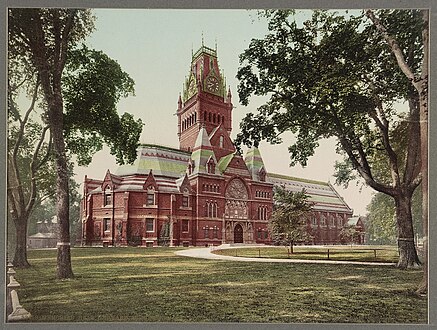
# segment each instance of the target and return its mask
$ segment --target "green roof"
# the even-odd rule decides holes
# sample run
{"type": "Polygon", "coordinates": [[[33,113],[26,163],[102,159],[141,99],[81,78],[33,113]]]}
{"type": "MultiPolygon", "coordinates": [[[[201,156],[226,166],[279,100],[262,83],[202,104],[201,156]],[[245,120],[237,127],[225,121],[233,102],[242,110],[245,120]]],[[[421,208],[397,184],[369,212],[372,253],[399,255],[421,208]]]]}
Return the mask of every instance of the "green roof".
{"type": "Polygon", "coordinates": [[[218,163],[218,167],[220,171],[221,172],[223,173],[226,169],[233,158],[234,156],[234,154],[232,153],[221,158],[218,163]]]}
{"type": "Polygon", "coordinates": [[[153,144],[140,144],[139,148],[140,147],[153,148],[155,148],[168,151],[180,153],[184,155],[190,155],[191,153],[191,152],[166,146],[159,145],[153,144]]]}
{"type": "Polygon", "coordinates": [[[190,154],[181,150],[155,145],[148,145],[142,144],[138,150],[139,154],[133,165],[124,165],[119,167],[116,172],[117,175],[122,175],[142,174],[147,175],[151,169],[154,175],[159,175],[173,177],[177,178],[184,174],[186,171],[190,154]]]}
{"type": "Polygon", "coordinates": [[[294,177],[278,174],[272,173],[268,173],[268,177],[281,179],[295,181],[312,184],[316,184],[325,186],[329,186],[329,184],[325,182],[307,179],[294,177]]]}

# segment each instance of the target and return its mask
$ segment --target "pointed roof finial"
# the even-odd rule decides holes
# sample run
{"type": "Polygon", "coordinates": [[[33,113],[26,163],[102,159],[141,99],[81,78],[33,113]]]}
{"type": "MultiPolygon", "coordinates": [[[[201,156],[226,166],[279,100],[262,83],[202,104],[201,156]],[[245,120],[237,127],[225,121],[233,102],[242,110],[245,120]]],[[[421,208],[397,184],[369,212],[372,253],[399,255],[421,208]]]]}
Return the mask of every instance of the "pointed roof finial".
{"type": "Polygon", "coordinates": [[[201,36],[202,48],[204,45],[204,35],[203,30],[201,36]]]}
{"type": "Polygon", "coordinates": [[[193,42],[191,46],[191,52],[193,58],[194,55],[193,46],[193,42]]]}
{"type": "Polygon", "coordinates": [[[217,54],[217,38],[215,38],[215,51],[217,54]]]}

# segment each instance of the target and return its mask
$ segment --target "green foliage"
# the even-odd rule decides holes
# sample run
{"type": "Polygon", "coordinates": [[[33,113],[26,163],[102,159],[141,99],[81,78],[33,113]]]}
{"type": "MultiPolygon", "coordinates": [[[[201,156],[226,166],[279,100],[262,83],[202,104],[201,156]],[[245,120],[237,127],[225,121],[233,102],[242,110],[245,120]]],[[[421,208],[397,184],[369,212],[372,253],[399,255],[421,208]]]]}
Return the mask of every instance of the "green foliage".
{"type": "MultiPolygon", "coordinates": [[[[338,164],[338,181],[345,184],[356,176],[351,171],[357,170],[372,187],[389,192],[390,186],[385,179],[396,160],[390,152],[391,137],[398,136],[396,131],[403,120],[416,120],[415,114],[402,115],[394,106],[398,101],[417,98],[417,94],[409,85],[386,44],[375,30],[374,26],[361,15],[355,16],[325,11],[314,11],[312,17],[299,26],[294,19],[294,12],[277,10],[266,13],[269,20],[269,33],[262,39],[253,39],[248,47],[240,56],[240,67],[236,76],[240,81],[238,91],[241,103],[247,106],[252,95],[267,95],[270,99],[259,108],[256,114],[248,113],[240,124],[241,132],[236,139],[236,144],[258,144],[262,139],[272,143],[281,143],[280,135],[288,130],[296,135],[296,142],[289,147],[292,166],[298,163],[305,166],[309,157],[313,155],[321,138],[336,137],[338,142],[337,150],[348,158],[348,164],[338,164]],[[372,170],[375,161],[385,165],[383,171],[372,170]]],[[[415,70],[419,70],[423,56],[421,52],[420,17],[415,10],[381,11],[383,19],[395,36],[400,38],[401,46],[408,46],[409,51],[406,57],[415,70]],[[404,24],[404,19],[412,25],[404,24]]],[[[397,154],[400,163],[406,164],[406,153],[397,154]]]]}
{"type": "Polygon", "coordinates": [[[271,236],[275,244],[292,244],[297,241],[304,241],[310,238],[306,229],[306,223],[311,212],[312,208],[312,204],[308,201],[308,197],[304,189],[300,192],[292,192],[287,190],[283,187],[276,187],[274,190],[274,208],[269,225],[270,226],[271,236]]]}
{"type": "Polygon", "coordinates": [[[354,226],[344,226],[340,231],[339,236],[341,240],[347,243],[351,243],[351,244],[359,237],[360,233],[354,226]]]}
{"type": "Polygon", "coordinates": [[[125,113],[120,117],[117,112],[116,106],[120,98],[134,93],[134,81],[123,71],[118,63],[100,51],[90,50],[85,45],[81,48],[73,50],[69,53],[63,80],[63,95],[65,103],[65,123],[64,127],[67,147],[72,153],[76,154],[80,165],[89,164],[94,153],[102,149],[103,143],[109,144],[112,155],[116,156],[117,163],[121,164],[133,162],[136,158],[136,151],[143,124],[140,118],[136,122],[131,114],[125,113]]]}
{"type": "MultiPolygon", "coordinates": [[[[368,214],[366,224],[366,233],[368,236],[368,241],[373,244],[392,244],[396,243],[396,236],[395,202],[392,197],[376,192],[367,208],[368,214]]],[[[421,218],[422,211],[421,196],[421,190],[420,187],[413,193],[412,204],[412,211],[414,232],[421,236],[423,232],[421,218]]]]}

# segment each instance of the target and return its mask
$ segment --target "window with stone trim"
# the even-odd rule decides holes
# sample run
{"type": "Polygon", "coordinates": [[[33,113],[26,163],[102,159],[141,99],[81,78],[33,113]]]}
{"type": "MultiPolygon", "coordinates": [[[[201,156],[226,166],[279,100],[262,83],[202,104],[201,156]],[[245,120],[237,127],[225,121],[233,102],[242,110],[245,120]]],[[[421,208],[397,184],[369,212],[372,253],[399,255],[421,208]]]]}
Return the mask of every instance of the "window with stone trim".
{"type": "Polygon", "coordinates": [[[189,196],[185,195],[183,196],[182,197],[182,207],[189,207],[189,196]]]}
{"type": "Polygon", "coordinates": [[[104,229],[105,233],[106,231],[110,231],[110,227],[111,219],[109,218],[104,218],[103,221],[104,229]]]}
{"type": "Polygon", "coordinates": [[[153,186],[149,186],[147,189],[146,201],[146,205],[148,206],[155,205],[156,201],[155,200],[155,191],[153,186]]]}
{"type": "Polygon", "coordinates": [[[112,193],[111,188],[108,186],[107,186],[104,192],[104,206],[111,205],[113,204],[112,193]]]}
{"type": "Polygon", "coordinates": [[[152,218],[146,218],[146,232],[154,232],[154,219],[152,218]]]}

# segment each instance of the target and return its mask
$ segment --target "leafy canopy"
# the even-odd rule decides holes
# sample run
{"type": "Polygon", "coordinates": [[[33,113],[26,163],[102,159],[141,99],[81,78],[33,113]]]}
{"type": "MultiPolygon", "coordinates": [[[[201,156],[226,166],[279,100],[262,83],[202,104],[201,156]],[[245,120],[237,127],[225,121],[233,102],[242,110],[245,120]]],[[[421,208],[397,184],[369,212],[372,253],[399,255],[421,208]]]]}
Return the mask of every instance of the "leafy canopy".
{"type": "Polygon", "coordinates": [[[120,99],[134,93],[134,82],[127,73],[122,70],[119,64],[101,51],[91,50],[84,46],[69,52],[63,79],[63,94],[65,106],[65,123],[64,128],[67,148],[78,157],[78,163],[81,165],[90,163],[94,153],[102,149],[104,143],[109,144],[111,153],[115,155],[118,164],[131,163],[136,159],[136,150],[139,144],[139,139],[143,125],[141,119],[135,120],[131,114],[125,113],[120,117],[117,112],[117,104],[120,99]]]}
{"type": "MultiPolygon", "coordinates": [[[[409,185],[415,177],[409,170],[403,175],[400,164],[407,164],[407,153],[396,155],[391,145],[391,139],[400,120],[415,121],[417,116],[414,107],[410,108],[404,116],[394,106],[401,100],[418,97],[399,68],[389,49],[375,29],[362,15],[342,15],[328,11],[314,11],[312,17],[301,25],[296,22],[293,11],[276,10],[265,13],[269,21],[269,32],[264,39],[253,39],[248,47],[240,56],[240,67],[236,76],[240,81],[238,91],[241,103],[248,106],[251,95],[267,95],[270,99],[259,107],[257,113],[248,113],[240,124],[241,132],[237,137],[236,144],[257,145],[262,139],[275,144],[282,142],[280,135],[288,130],[296,135],[296,142],[289,147],[292,167],[298,163],[305,166],[309,157],[313,155],[321,138],[337,137],[337,152],[345,154],[350,164],[344,164],[342,176],[347,179],[350,167],[356,170],[373,189],[394,195],[393,183],[383,179],[388,171],[393,171],[392,178],[397,186],[404,178],[409,185]],[[383,158],[388,167],[383,175],[372,171],[375,157],[383,158]]],[[[409,51],[406,57],[415,70],[419,70],[422,57],[421,51],[420,18],[415,11],[381,11],[381,17],[399,39],[402,46],[408,46],[409,51]],[[414,28],[407,28],[409,24],[414,28]]]]}
{"type": "Polygon", "coordinates": [[[312,203],[308,202],[308,197],[304,189],[299,192],[294,192],[286,190],[285,187],[274,187],[274,208],[269,225],[272,235],[273,240],[277,243],[286,243],[291,244],[295,241],[309,238],[306,228],[306,223],[311,213],[312,207],[312,203]]]}

